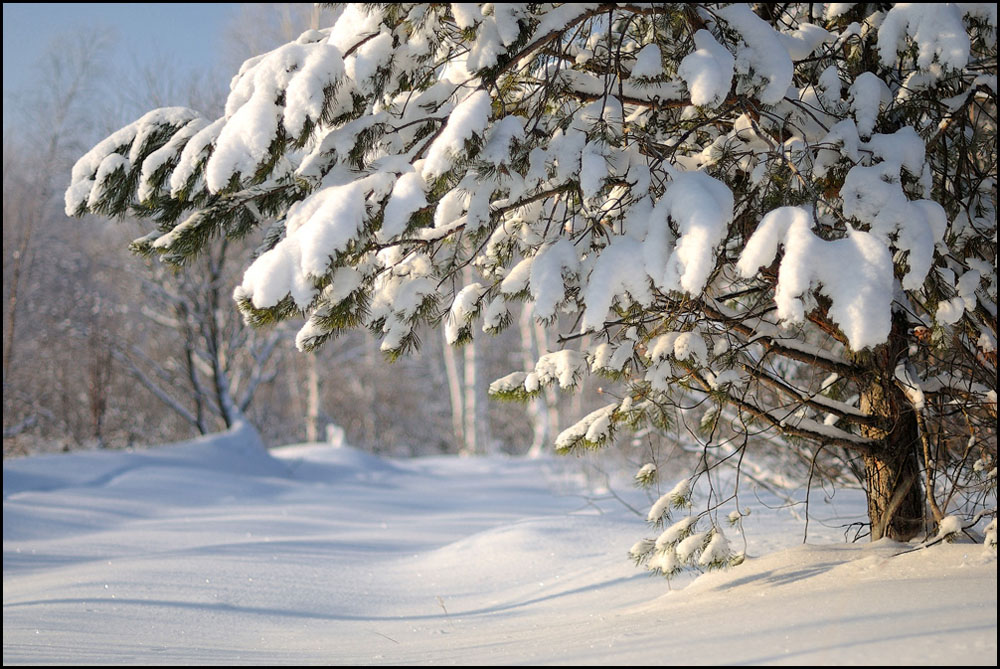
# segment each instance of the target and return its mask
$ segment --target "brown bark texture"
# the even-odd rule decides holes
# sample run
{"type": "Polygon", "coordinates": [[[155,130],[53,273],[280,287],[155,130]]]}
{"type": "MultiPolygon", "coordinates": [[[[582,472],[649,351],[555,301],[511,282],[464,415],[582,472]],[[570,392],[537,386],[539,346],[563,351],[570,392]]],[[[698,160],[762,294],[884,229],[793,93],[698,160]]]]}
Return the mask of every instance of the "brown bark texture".
{"type": "Polygon", "coordinates": [[[864,413],[878,417],[883,425],[862,428],[863,435],[879,443],[879,447],[864,456],[868,510],[871,527],[871,540],[875,541],[885,537],[902,541],[910,540],[924,529],[924,499],[921,487],[918,453],[920,448],[919,429],[915,410],[895,381],[895,366],[907,353],[905,316],[894,313],[892,330],[887,342],[862,356],[871,373],[861,397],[861,408],[864,413]]]}

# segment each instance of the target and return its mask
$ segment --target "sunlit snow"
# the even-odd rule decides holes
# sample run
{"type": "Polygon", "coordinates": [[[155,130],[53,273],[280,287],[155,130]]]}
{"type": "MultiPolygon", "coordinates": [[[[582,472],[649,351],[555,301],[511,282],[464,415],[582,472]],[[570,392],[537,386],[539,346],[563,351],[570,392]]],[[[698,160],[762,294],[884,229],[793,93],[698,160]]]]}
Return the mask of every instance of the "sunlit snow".
{"type": "MultiPolygon", "coordinates": [[[[913,552],[894,542],[844,544],[843,526],[864,514],[864,496],[843,490],[830,502],[813,490],[808,544],[801,545],[803,508],[783,509],[765,491],[755,492],[774,510],[758,505],[743,521],[750,559],[730,571],[676,577],[672,585],[633,566],[627,554],[644,522],[607,493],[607,479],[586,476],[577,459],[470,458],[440,457],[388,461],[350,448],[319,444],[263,450],[251,431],[238,432],[139,452],[90,452],[9,460],[4,463],[4,663],[507,664],[952,664],[995,665],[997,656],[996,553],[976,543],[941,544],[913,552]]],[[[637,505],[644,498],[627,477],[615,492],[637,505]]],[[[740,551],[743,539],[727,530],[727,542],[740,551]]]]}

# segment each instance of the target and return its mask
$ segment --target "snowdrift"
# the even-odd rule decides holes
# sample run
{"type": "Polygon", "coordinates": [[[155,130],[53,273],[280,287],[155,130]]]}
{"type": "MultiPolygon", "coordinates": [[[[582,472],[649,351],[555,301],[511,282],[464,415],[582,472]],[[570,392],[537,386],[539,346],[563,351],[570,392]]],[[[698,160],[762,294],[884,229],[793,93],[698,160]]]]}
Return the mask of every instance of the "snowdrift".
{"type": "MultiPolygon", "coordinates": [[[[191,663],[730,664],[997,664],[996,554],[976,544],[949,544],[911,552],[898,543],[844,544],[840,527],[825,527],[814,512],[807,545],[801,545],[802,522],[783,510],[756,509],[747,521],[750,559],[736,569],[666,582],[638,570],[627,560],[627,548],[643,531],[642,519],[588,484],[573,459],[454,458],[387,460],[347,447],[299,444],[266,452],[251,429],[239,428],[230,433],[140,452],[97,452],[25,458],[4,463],[4,663],[191,663]]],[[[863,498],[840,494],[833,514],[863,513],[863,498]]]]}

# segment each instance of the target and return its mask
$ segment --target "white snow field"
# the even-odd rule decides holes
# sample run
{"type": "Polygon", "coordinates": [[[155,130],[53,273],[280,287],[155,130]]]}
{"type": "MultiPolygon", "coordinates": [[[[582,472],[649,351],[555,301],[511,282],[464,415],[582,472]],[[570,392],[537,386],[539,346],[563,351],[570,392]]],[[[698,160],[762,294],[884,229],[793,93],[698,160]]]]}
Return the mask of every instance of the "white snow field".
{"type": "MultiPolygon", "coordinates": [[[[137,452],[92,452],[5,460],[3,478],[3,664],[802,664],[997,664],[997,572],[995,551],[974,543],[941,544],[913,552],[894,542],[845,544],[842,525],[865,508],[859,494],[837,493],[834,508],[817,489],[811,495],[809,544],[802,545],[803,522],[788,511],[756,505],[746,523],[749,559],[730,571],[678,577],[671,585],[633,566],[626,553],[635,540],[649,533],[642,520],[609,495],[590,489],[573,458],[551,459],[433,457],[407,460],[383,460],[348,447],[302,444],[264,452],[252,431],[236,430],[223,435],[137,452]]],[[[645,497],[627,488],[614,491],[634,502],[645,497]]]]}

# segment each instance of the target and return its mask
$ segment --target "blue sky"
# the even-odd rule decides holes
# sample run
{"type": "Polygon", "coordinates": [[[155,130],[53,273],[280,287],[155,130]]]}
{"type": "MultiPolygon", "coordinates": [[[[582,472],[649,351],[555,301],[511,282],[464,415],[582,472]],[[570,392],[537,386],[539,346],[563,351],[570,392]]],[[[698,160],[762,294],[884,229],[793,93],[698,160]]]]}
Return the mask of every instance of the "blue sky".
{"type": "Polygon", "coordinates": [[[44,54],[58,38],[79,30],[96,30],[110,33],[113,39],[115,61],[120,68],[134,67],[145,62],[165,62],[176,68],[179,74],[213,68],[222,58],[220,38],[230,21],[239,11],[239,5],[227,3],[190,4],[186,3],[128,4],[34,4],[4,3],[3,8],[3,84],[5,104],[9,94],[31,86],[33,69],[44,54]]]}

